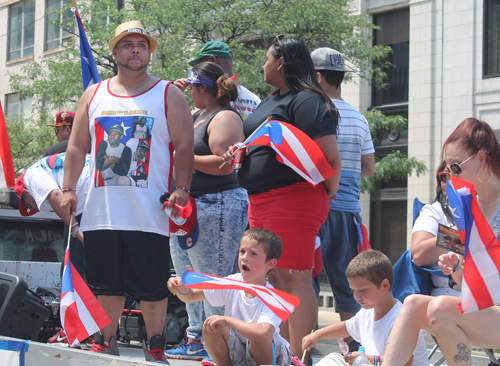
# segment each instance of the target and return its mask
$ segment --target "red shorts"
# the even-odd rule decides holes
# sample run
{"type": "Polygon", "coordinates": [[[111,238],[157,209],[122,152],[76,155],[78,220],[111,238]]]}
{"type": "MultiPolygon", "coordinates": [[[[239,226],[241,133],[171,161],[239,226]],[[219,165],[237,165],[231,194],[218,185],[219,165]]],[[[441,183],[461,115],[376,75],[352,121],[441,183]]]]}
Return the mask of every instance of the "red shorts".
{"type": "Polygon", "coordinates": [[[313,187],[310,183],[302,182],[276,189],[263,193],[249,196],[249,220],[250,228],[261,228],[269,230],[280,236],[283,242],[283,253],[276,267],[303,271],[312,269],[314,262],[315,240],[320,228],[325,221],[329,211],[329,201],[326,189],[323,184],[313,187]]]}

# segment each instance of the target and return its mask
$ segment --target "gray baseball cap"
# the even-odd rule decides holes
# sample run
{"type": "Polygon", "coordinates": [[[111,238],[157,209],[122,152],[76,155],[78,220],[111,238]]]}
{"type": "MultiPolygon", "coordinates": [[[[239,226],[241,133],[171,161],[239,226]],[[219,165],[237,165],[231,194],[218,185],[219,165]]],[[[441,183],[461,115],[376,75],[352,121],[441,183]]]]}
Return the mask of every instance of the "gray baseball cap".
{"type": "Polygon", "coordinates": [[[330,48],[324,47],[315,50],[311,53],[311,57],[313,61],[316,70],[330,70],[344,72],[352,72],[346,69],[343,55],[339,52],[330,48]]]}

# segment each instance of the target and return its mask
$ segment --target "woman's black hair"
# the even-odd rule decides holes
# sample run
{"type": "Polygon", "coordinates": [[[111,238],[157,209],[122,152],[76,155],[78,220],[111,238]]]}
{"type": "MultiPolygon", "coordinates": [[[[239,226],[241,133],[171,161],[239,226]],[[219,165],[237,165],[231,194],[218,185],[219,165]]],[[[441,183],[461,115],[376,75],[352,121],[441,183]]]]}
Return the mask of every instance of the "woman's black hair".
{"type": "MultiPolygon", "coordinates": [[[[318,95],[322,98],[335,122],[337,128],[338,124],[339,114],[335,105],[327,94],[323,90],[319,84],[313,62],[311,58],[310,53],[306,45],[299,39],[295,37],[285,37],[280,40],[274,39],[272,44],[271,53],[276,60],[282,57],[283,61],[283,73],[287,86],[293,92],[307,91],[312,92],[318,95]]],[[[278,90],[272,93],[277,94],[278,90]]]]}
{"type": "Polygon", "coordinates": [[[439,202],[443,211],[449,222],[451,226],[455,226],[455,221],[446,196],[442,190],[441,182],[439,177],[439,173],[444,171],[447,165],[446,161],[442,161],[437,170],[436,175],[437,184],[436,189],[436,194],[435,198],[433,202],[439,202]]]}
{"type": "Polygon", "coordinates": [[[237,99],[238,95],[237,85],[235,81],[227,76],[222,68],[218,65],[212,62],[200,62],[191,69],[199,75],[208,76],[216,81],[214,88],[210,89],[207,88],[207,92],[212,93],[216,98],[218,102],[221,106],[229,106],[231,101],[235,101],[237,99]]]}

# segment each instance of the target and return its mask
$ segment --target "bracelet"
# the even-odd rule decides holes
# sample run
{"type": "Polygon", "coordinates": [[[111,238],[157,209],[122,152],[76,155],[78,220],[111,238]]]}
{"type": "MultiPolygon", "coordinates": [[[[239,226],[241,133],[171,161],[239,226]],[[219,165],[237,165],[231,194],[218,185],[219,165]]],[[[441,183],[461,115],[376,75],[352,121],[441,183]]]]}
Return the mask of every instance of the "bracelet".
{"type": "Polygon", "coordinates": [[[71,230],[71,234],[75,239],[76,237],[80,232],[80,231],[79,227],[76,227],[76,230],[75,228],[72,232],[71,230]]]}
{"type": "Polygon", "coordinates": [[[71,227],[73,231],[73,227],[74,228],[79,225],[77,221],[75,221],[72,225],[71,227]]]}
{"type": "Polygon", "coordinates": [[[458,270],[460,263],[460,259],[458,258],[457,257],[458,261],[455,267],[456,268],[454,268],[452,273],[454,273],[458,270]]]}
{"type": "Polygon", "coordinates": [[[183,186],[177,186],[174,188],[183,190],[188,193],[188,195],[190,194],[190,190],[183,186]]]}
{"type": "Polygon", "coordinates": [[[186,293],[183,293],[179,291],[178,294],[184,295],[184,296],[188,295],[192,292],[191,288],[187,288],[190,290],[186,293]]]}
{"type": "Polygon", "coordinates": [[[67,189],[62,189],[63,194],[64,193],[70,191],[72,191],[76,193],[76,189],[72,188],[65,188],[67,189]]]}

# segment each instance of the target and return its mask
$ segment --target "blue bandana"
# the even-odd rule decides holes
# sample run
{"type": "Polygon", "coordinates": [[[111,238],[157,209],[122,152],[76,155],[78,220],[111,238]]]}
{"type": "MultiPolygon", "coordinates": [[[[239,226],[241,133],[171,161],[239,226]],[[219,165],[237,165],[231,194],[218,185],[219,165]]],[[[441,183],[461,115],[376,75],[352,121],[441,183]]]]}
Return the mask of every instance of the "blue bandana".
{"type": "Polygon", "coordinates": [[[188,75],[187,82],[188,84],[193,85],[200,85],[203,83],[206,87],[210,89],[214,88],[216,80],[210,77],[202,75],[199,75],[195,72],[191,70],[188,75]]]}

